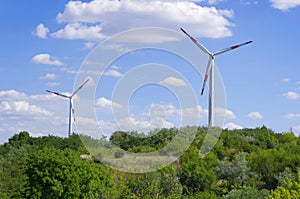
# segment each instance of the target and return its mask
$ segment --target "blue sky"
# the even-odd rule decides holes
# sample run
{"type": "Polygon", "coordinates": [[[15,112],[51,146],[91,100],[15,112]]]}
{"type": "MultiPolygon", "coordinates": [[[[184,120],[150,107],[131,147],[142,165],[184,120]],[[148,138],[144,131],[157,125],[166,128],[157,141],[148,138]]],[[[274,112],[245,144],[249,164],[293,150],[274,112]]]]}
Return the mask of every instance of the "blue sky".
{"type": "MultiPolygon", "coordinates": [[[[48,89],[68,94],[73,90],[75,78],[80,67],[93,48],[111,36],[133,28],[154,27],[165,28],[180,32],[179,28],[183,27],[200,42],[213,52],[232,45],[249,40],[254,40],[252,44],[216,57],[216,65],[221,74],[226,92],[226,119],[223,127],[231,128],[254,127],[265,125],[277,132],[289,131],[291,126],[296,134],[300,134],[300,66],[298,60],[300,29],[298,25],[300,21],[300,1],[270,0],[261,1],[245,0],[236,1],[228,0],[185,0],[171,1],[153,0],[149,1],[133,0],[110,1],[106,0],[82,1],[41,1],[33,0],[29,2],[11,1],[1,1],[0,12],[1,34],[0,79],[0,142],[4,142],[15,133],[24,130],[30,132],[32,136],[51,135],[67,136],[68,101],[44,92],[48,89]]],[[[201,97],[199,93],[203,79],[193,73],[192,69],[182,70],[177,57],[159,52],[146,51],[133,53],[116,61],[103,73],[105,92],[99,87],[95,96],[95,105],[99,123],[108,135],[117,129],[111,114],[111,106],[125,107],[125,105],[111,100],[114,87],[134,66],[154,62],[164,64],[179,71],[185,78],[167,76],[160,81],[169,86],[185,88],[187,81],[197,94],[198,106],[194,107],[201,116],[200,125],[206,125],[207,103],[207,93],[201,97]]],[[[130,120],[135,126],[126,125],[128,129],[140,126],[147,130],[157,127],[170,127],[178,124],[179,118],[174,118],[174,113],[187,111],[180,108],[180,104],[172,94],[162,87],[148,85],[138,90],[130,99],[127,117],[121,118],[123,123],[130,120]],[[149,114],[155,118],[149,123],[149,114]],[[164,112],[163,116],[156,112],[164,112]]],[[[76,122],[88,122],[86,118],[78,118],[76,122]]],[[[120,46],[109,46],[121,51],[120,46]]],[[[199,59],[203,56],[199,50],[199,59]]],[[[205,62],[199,61],[200,66],[205,62]]]]}

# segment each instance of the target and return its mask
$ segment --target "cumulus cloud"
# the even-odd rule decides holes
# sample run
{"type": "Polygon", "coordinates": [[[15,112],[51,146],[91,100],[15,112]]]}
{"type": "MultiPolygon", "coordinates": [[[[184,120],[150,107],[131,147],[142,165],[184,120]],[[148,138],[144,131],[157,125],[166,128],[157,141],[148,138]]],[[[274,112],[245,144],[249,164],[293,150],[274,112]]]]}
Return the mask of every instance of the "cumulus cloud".
{"type": "Polygon", "coordinates": [[[130,131],[135,130],[141,132],[147,132],[154,129],[159,128],[159,129],[164,128],[170,128],[174,127],[174,124],[168,121],[164,118],[159,117],[151,118],[151,120],[140,120],[136,118],[133,116],[128,116],[128,117],[118,120],[117,123],[119,127],[120,128],[124,131],[130,131]]]}
{"type": "Polygon", "coordinates": [[[46,86],[51,87],[55,87],[60,85],[60,83],[58,82],[50,82],[46,83],[46,86]]]}
{"type": "Polygon", "coordinates": [[[258,1],[252,0],[241,0],[242,5],[257,5],[258,3],[258,1]]]}
{"type": "Polygon", "coordinates": [[[84,45],[84,49],[90,49],[94,47],[95,45],[95,43],[91,42],[85,42],[84,45]]]}
{"type": "Polygon", "coordinates": [[[296,119],[300,118],[300,114],[290,113],[284,116],[287,118],[290,119],[296,119]]]}
{"type": "Polygon", "coordinates": [[[215,116],[221,118],[225,116],[225,119],[235,119],[236,117],[236,116],[232,110],[231,112],[231,110],[218,107],[217,106],[214,110],[215,114],[215,116]]]}
{"type": "Polygon", "coordinates": [[[216,4],[222,2],[224,0],[208,0],[208,2],[207,0],[208,4],[216,4]]]}
{"type": "Polygon", "coordinates": [[[38,37],[43,39],[47,39],[49,31],[49,30],[48,28],[43,25],[45,24],[39,24],[36,28],[35,32],[33,33],[38,37]]]}
{"type": "Polygon", "coordinates": [[[285,97],[288,99],[292,100],[296,100],[300,98],[300,95],[298,93],[294,92],[290,92],[292,91],[288,92],[281,95],[285,97]]]}
{"type": "Polygon", "coordinates": [[[8,140],[6,139],[12,136],[12,135],[21,131],[27,131],[31,133],[31,135],[47,135],[49,134],[61,136],[67,136],[68,118],[68,100],[63,99],[51,94],[46,94],[28,95],[24,93],[14,90],[2,90],[0,93],[0,135],[0,144],[8,140]],[[62,132],[66,132],[65,134],[61,134],[62,132]]]}
{"type": "Polygon", "coordinates": [[[106,71],[102,74],[106,76],[117,77],[122,77],[123,75],[119,72],[116,70],[114,70],[110,69],[106,71]]]}
{"type": "Polygon", "coordinates": [[[4,91],[0,91],[0,99],[7,99],[18,100],[22,99],[27,98],[27,95],[25,93],[19,92],[15,90],[6,90],[4,91]]]}
{"type": "Polygon", "coordinates": [[[181,108],[183,109],[178,108],[171,104],[151,104],[149,109],[150,111],[149,113],[151,117],[156,117],[175,118],[185,118],[188,120],[192,120],[195,118],[202,118],[207,117],[207,110],[198,105],[199,106],[187,108],[181,108]]]}
{"type": "MultiPolygon", "coordinates": [[[[69,1],[66,5],[64,11],[58,14],[56,18],[59,23],[65,24],[63,28],[51,34],[54,38],[75,39],[81,39],[89,41],[98,41],[111,35],[126,30],[133,28],[148,27],[160,27],[178,30],[178,27],[185,26],[190,33],[200,37],[218,38],[231,36],[233,32],[229,29],[234,25],[228,19],[233,17],[233,10],[224,10],[218,9],[212,6],[208,7],[201,6],[196,4],[197,1],[180,0],[174,1],[152,0],[148,1],[132,0],[121,1],[113,0],[93,0],[89,2],[75,1],[69,1]]],[[[221,0],[209,0],[208,4],[215,4],[221,0]]]]}
{"type": "Polygon", "coordinates": [[[64,29],[58,30],[50,35],[56,38],[71,39],[69,40],[80,39],[96,41],[99,41],[105,38],[105,36],[101,33],[99,32],[103,29],[99,26],[101,25],[93,25],[89,26],[79,23],[70,23],[65,26],[64,29]]]}
{"type": "Polygon", "coordinates": [[[118,71],[114,69],[109,69],[105,71],[105,72],[97,70],[87,70],[83,72],[86,73],[88,75],[92,75],[92,76],[94,75],[101,76],[101,75],[113,77],[121,77],[124,75],[118,71]]]}
{"type": "Polygon", "coordinates": [[[98,99],[97,99],[95,104],[98,108],[99,107],[107,109],[117,108],[118,109],[122,108],[122,105],[118,103],[112,101],[103,97],[102,97],[98,99]]]}
{"type": "Polygon", "coordinates": [[[258,112],[251,112],[247,115],[250,119],[257,120],[263,119],[263,116],[258,112]]]}
{"type": "Polygon", "coordinates": [[[54,58],[49,54],[37,54],[39,55],[35,55],[32,59],[33,63],[38,64],[52,65],[59,66],[63,66],[64,64],[59,60],[55,58],[54,58]]]}
{"type": "Polygon", "coordinates": [[[40,79],[52,80],[56,79],[56,75],[53,73],[49,73],[45,75],[40,77],[40,79]]]}
{"type": "Polygon", "coordinates": [[[174,77],[169,77],[165,78],[165,79],[161,81],[161,83],[169,86],[180,87],[182,87],[187,86],[186,82],[184,80],[174,77]]]}
{"type": "Polygon", "coordinates": [[[280,81],[284,83],[286,83],[290,81],[290,79],[288,78],[281,78],[280,81]]]}
{"type": "Polygon", "coordinates": [[[76,74],[77,72],[77,71],[71,68],[62,67],[61,69],[60,67],[60,71],[66,73],[72,74],[76,74]]]}
{"type": "Polygon", "coordinates": [[[300,6],[300,1],[298,0],[270,0],[271,4],[272,7],[278,9],[282,11],[287,11],[292,8],[294,8],[298,6],[300,6]]]}
{"type": "Polygon", "coordinates": [[[243,127],[239,125],[232,122],[228,122],[230,123],[226,123],[223,128],[226,129],[232,130],[235,129],[242,129],[243,127]]]}
{"type": "Polygon", "coordinates": [[[38,106],[29,104],[27,101],[16,101],[12,102],[2,101],[0,105],[0,109],[3,111],[2,114],[11,115],[19,114],[26,115],[33,115],[38,116],[40,115],[51,116],[54,114],[38,106]]]}

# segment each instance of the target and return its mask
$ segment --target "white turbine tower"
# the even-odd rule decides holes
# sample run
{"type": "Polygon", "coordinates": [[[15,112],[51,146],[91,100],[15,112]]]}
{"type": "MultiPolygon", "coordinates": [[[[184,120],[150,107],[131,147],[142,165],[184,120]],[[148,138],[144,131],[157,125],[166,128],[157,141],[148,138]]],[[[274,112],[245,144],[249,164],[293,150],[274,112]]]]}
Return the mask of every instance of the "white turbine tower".
{"type": "Polygon", "coordinates": [[[180,28],[182,32],[186,34],[204,53],[209,55],[209,60],[207,66],[204,80],[201,92],[201,95],[203,95],[206,83],[209,77],[210,81],[209,82],[209,101],[208,120],[208,125],[210,126],[214,126],[214,62],[215,56],[222,54],[226,52],[237,48],[248,44],[252,43],[252,41],[248,41],[244,43],[232,46],[228,48],[223,49],[214,53],[209,52],[204,46],[197,42],[198,41],[191,36],[182,28],[180,28]]]}
{"type": "MultiPolygon", "coordinates": [[[[68,134],[69,138],[72,132],[72,115],[73,113],[73,117],[74,115],[73,100],[73,98],[78,91],[90,80],[88,78],[81,86],[77,88],[77,91],[76,89],[74,93],[69,96],[56,92],[50,91],[51,90],[46,90],[47,92],[52,93],[59,96],[66,98],[70,99],[69,100],[69,129],[68,134]]],[[[75,116],[74,118],[74,122],[75,120],[75,116]]]]}

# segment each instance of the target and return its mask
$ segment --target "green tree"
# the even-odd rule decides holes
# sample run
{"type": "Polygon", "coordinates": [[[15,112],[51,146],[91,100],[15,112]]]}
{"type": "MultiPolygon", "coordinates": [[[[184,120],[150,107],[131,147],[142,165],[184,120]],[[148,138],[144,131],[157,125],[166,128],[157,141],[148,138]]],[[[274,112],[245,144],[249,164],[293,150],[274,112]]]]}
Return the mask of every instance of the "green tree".
{"type": "Polygon", "coordinates": [[[218,179],[231,181],[231,182],[239,184],[244,185],[247,180],[249,180],[251,175],[250,168],[247,166],[248,162],[245,158],[246,157],[246,153],[239,153],[235,158],[231,164],[231,162],[226,160],[222,161],[221,160],[216,168],[215,172],[218,179]]]}
{"type": "Polygon", "coordinates": [[[153,172],[146,173],[140,174],[129,174],[127,177],[127,185],[130,190],[136,197],[141,198],[156,198],[176,196],[180,196],[182,192],[182,187],[176,174],[176,170],[173,166],[169,165],[160,170],[153,172]]]}
{"type": "Polygon", "coordinates": [[[9,145],[15,148],[19,148],[26,144],[30,144],[31,140],[31,137],[30,137],[28,132],[23,131],[18,134],[13,135],[13,137],[9,138],[9,145]]]}
{"type": "Polygon", "coordinates": [[[241,189],[235,189],[231,190],[228,194],[223,197],[225,199],[264,199],[267,195],[268,197],[269,191],[264,189],[265,190],[260,190],[260,191],[254,188],[250,187],[245,187],[241,189]]]}
{"type": "Polygon", "coordinates": [[[284,183],[284,187],[280,186],[273,190],[270,195],[265,198],[268,199],[299,199],[300,197],[300,171],[295,181],[291,181],[288,177],[284,183]]]}
{"type": "Polygon", "coordinates": [[[78,153],[74,153],[69,149],[62,150],[51,148],[45,148],[29,155],[27,162],[26,172],[28,176],[28,190],[26,194],[26,198],[83,198],[103,196],[102,198],[109,198],[110,190],[113,186],[112,177],[105,168],[98,167],[90,161],[81,160],[78,153]]]}
{"type": "Polygon", "coordinates": [[[22,146],[24,147],[16,148],[11,147],[11,148],[8,153],[7,153],[1,157],[0,155],[0,198],[22,198],[22,196],[24,192],[26,187],[25,185],[27,178],[24,167],[27,155],[28,155],[28,147],[22,146]]]}
{"type": "Polygon", "coordinates": [[[191,146],[180,159],[180,164],[181,164],[179,176],[180,176],[180,181],[183,187],[183,192],[184,194],[193,195],[193,194],[198,192],[209,191],[211,188],[212,184],[216,181],[216,177],[214,173],[214,168],[209,168],[206,163],[205,160],[200,158],[199,155],[199,151],[197,147],[191,146]]]}

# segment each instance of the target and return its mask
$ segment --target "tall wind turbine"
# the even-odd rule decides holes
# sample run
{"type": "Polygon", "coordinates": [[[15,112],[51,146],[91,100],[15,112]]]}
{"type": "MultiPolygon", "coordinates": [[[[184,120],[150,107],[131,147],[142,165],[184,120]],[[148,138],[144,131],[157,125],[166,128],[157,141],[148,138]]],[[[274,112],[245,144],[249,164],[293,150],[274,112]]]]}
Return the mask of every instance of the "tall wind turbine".
{"type": "MultiPolygon", "coordinates": [[[[69,100],[69,125],[68,134],[69,138],[72,132],[72,115],[73,113],[73,117],[74,115],[73,100],[73,98],[78,91],[83,88],[83,87],[89,80],[88,78],[84,83],[75,90],[75,92],[69,96],[56,92],[50,91],[51,90],[46,90],[47,92],[52,93],[59,96],[66,98],[70,99],[69,100]]],[[[74,122],[75,120],[75,116],[74,118],[74,122]]]]}
{"type": "Polygon", "coordinates": [[[209,58],[207,66],[204,80],[201,92],[201,95],[203,95],[206,83],[209,77],[210,81],[209,82],[209,101],[208,120],[208,125],[210,126],[214,126],[214,62],[215,56],[222,54],[226,52],[237,48],[248,44],[252,43],[252,41],[248,41],[244,43],[232,46],[221,50],[216,52],[217,53],[212,53],[209,51],[201,44],[195,39],[191,36],[182,28],[180,28],[182,32],[188,36],[204,53],[209,55],[209,58]]]}

